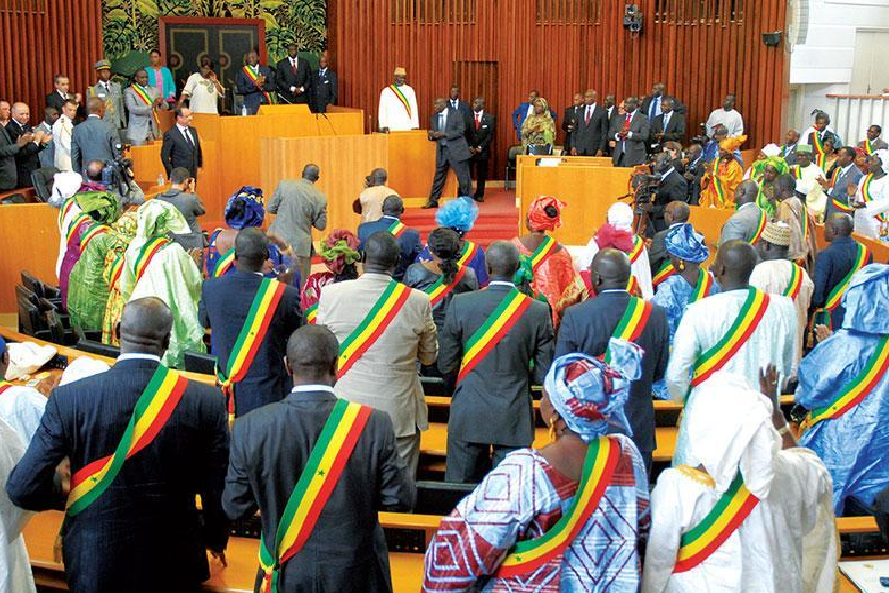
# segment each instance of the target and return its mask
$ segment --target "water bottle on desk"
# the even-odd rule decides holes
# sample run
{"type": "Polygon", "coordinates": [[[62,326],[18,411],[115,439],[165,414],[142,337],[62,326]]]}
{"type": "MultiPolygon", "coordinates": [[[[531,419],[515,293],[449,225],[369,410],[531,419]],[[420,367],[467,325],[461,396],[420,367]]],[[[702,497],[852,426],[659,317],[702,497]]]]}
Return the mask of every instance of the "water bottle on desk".
{"type": "Polygon", "coordinates": [[[165,182],[163,174],[162,173],[158,175],[157,182],[157,186],[159,187],[163,186],[165,182]]]}

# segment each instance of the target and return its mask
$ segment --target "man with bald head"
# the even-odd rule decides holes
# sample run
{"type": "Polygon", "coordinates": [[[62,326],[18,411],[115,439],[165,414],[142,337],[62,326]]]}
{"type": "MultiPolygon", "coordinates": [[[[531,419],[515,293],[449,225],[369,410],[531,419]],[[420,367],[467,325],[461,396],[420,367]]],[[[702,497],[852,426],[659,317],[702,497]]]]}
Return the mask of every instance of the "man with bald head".
{"type": "Polygon", "coordinates": [[[664,265],[669,262],[665,242],[666,235],[673,226],[687,222],[690,217],[690,210],[689,206],[686,202],[677,200],[668,202],[663,212],[663,218],[665,226],[664,230],[659,231],[653,236],[651,244],[649,247],[649,256],[652,278],[654,278],[664,265]]]}
{"type": "Polygon", "coordinates": [[[401,221],[404,210],[403,200],[396,194],[384,198],[382,209],[382,217],[377,220],[360,224],[357,230],[359,242],[359,252],[364,253],[367,242],[370,236],[379,231],[387,231],[395,237],[400,249],[401,255],[393,276],[397,281],[401,281],[407,268],[414,262],[423,248],[418,230],[406,227],[401,221]]]}
{"type": "Polygon", "coordinates": [[[74,127],[71,137],[71,156],[72,170],[81,174],[89,162],[96,160],[108,163],[120,158],[121,154],[121,140],[118,129],[113,122],[104,120],[105,106],[105,101],[97,97],[93,97],[87,100],[87,119],[74,127]]]}
{"type": "Polygon", "coordinates": [[[756,203],[758,192],[758,186],[756,181],[749,179],[743,181],[735,191],[734,198],[737,209],[723,226],[719,240],[719,245],[732,241],[737,240],[750,242],[755,239],[763,221],[764,212],[760,209],[756,203]]]}
{"type": "Polygon", "coordinates": [[[785,136],[785,142],[781,148],[781,155],[785,160],[789,166],[795,166],[798,162],[796,151],[800,138],[800,133],[794,129],[789,129],[785,136]]]}
{"type": "Polygon", "coordinates": [[[304,526],[308,536],[276,567],[277,591],[284,593],[309,590],[391,592],[391,580],[386,546],[376,512],[411,510],[416,493],[407,466],[397,452],[392,422],[386,413],[336,398],[338,343],[335,335],[323,325],[308,325],[293,332],[287,344],[286,367],[294,388],[283,400],[251,412],[234,424],[228,478],[221,502],[231,520],[248,519],[260,511],[263,535],[261,556],[278,561],[277,535],[286,529],[285,508],[302,476],[322,470],[332,489],[314,519],[304,526]],[[342,464],[313,464],[314,457],[327,450],[336,451],[339,444],[325,433],[338,428],[355,437],[338,450],[342,464]],[[354,423],[349,420],[353,411],[357,414],[354,423]]]}
{"type": "MultiPolygon", "coordinates": [[[[853,220],[849,214],[837,212],[828,216],[824,224],[824,236],[827,246],[815,257],[814,290],[812,302],[817,311],[815,319],[817,323],[836,329],[842,327],[845,311],[841,296],[845,290],[844,279],[859,269],[859,252],[864,251],[864,246],[852,238],[853,220]],[[823,310],[829,302],[835,306],[829,310],[823,310]]],[[[868,249],[862,261],[866,265],[873,263],[873,255],[868,249]]]]}
{"type": "Polygon", "coordinates": [[[766,293],[751,286],[750,277],[759,259],[754,247],[746,241],[730,240],[720,246],[711,269],[723,292],[689,304],[675,333],[666,379],[670,396],[676,400],[686,399],[685,417],[681,426],[673,466],[688,463],[687,419],[694,411],[696,389],[710,377],[703,369],[728,372],[739,375],[754,385],[758,385],[760,370],[774,364],[779,374],[779,387],[795,374],[795,356],[799,340],[797,313],[790,298],[766,293]],[[734,344],[733,348],[721,348],[724,340],[734,344]]]}
{"type": "Polygon", "coordinates": [[[577,352],[599,357],[605,353],[610,338],[619,336],[623,317],[638,307],[643,313],[635,330],[629,333],[636,336],[632,341],[644,349],[641,376],[633,382],[625,408],[626,415],[633,433],[632,438],[650,471],[652,452],[656,449],[654,413],[652,399],[652,383],[663,378],[667,365],[669,346],[669,328],[666,313],[663,308],[630,295],[626,290],[630,276],[630,260],[623,252],[608,248],[597,253],[591,264],[591,281],[596,297],[568,308],[561,321],[555,357],[577,352]]]}
{"type": "Polygon", "coordinates": [[[28,104],[17,102],[12,105],[11,114],[11,119],[6,126],[6,131],[11,141],[10,144],[19,144],[19,148],[14,155],[16,171],[16,179],[15,188],[23,188],[32,187],[31,173],[40,167],[39,154],[52,139],[52,135],[34,131],[30,124],[30,112],[28,104]],[[18,142],[23,135],[26,139],[23,143],[18,142]]]}
{"type": "Polygon", "coordinates": [[[353,211],[361,215],[361,222],[364,223],[379,220],[383,214],[382,210],[383,202],[388,196],[399,196],[397,191],[387,186],[388,174],[386,168],[374,168],[365,178],[365,188],[353,203],[353,211]]]}
{"type": "Polygon", "coordinates": [[[5,485],[13,504],[29,510],[66,509],[67,516],[61,539],[66,579],[71,590],[95,593],[173,591],[197,591],[209,574],[205,547],[224,562],[228,526],[220,505],[228,456],[228,431],[223,400],[217,387],[189,380],[161,364],[161,357],[169,345],[173,318],[170,309],[158,298],[131,300],[124,308],[118,329],[121,353],[112,369],[55,389],[48,400],[45,413],[30,446],[5,485]],[[71,460],[71,495],[60,488],[55,469],[66,456],[71,460]],[[143,437],[137,441],[131,431],[137,417],[152,418],[143,437]],[[195,495],[202,497],[202,521],[195,507],[195,495]],[[108,462],[112,467],[106,474],[99,473],[108,462]],[[130,442],[139,443],[135,451],[130,442]]]}
{"type": "Polygon", "coordinates": [[[450,411],[445,482],[477,483],[510,452],[531,446],[534,439],[534,419],[530,387],[531,381],[541,385],[553,358],[553,329],[548,305],[521,293],[512,282],[520,263],[518,248],[512,242],[498,241],[486,250],[486,266],[490,282],[486,290],[468,292],[453,297],[447,310],[440,340],[441,346],[438,367],[442,374],[459,373],[450,411]],[[498,317],[505,303],[516,304],[518,313],[508,320],[501,333],[489,340],[479,340],[481,329],[498,317]],[[471,353],[481,347],[485,354],[476,358],[471,353]]]}

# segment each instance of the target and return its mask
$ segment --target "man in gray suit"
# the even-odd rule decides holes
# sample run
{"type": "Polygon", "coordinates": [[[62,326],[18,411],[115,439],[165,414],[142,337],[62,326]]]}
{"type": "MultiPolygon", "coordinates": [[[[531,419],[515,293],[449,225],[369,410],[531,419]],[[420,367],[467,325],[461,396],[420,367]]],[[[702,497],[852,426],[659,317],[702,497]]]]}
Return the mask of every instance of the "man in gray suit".
{"type": "Polygon", "coordinates": [[[835,171],[830,179],[823,179],[817,180],[828,195],[826,205],[825,218],[835,212],[842,211],[842,207],[849,208],[848,199],[848,191],[850,186],[857,186],[864,174],[854,163],[857,154],[854,148],[846,146],[839,148],[835,171]]]}
{"type": "Polygon", "coordinates": [[[721,231],[719,242],[720,246],[728,241],[737,240],[751,242],[757,231],[760,221],[761,211],[756,202],[758,191],[757,181],[752,180],[744,180],[735,191],[735,202],[737,206],[737,210],[724,225],[721,231]]]}
{"type": "Polygon", "coordinates": [[[430,122],[428,136],[429,140],[436,143],[436,169],[429,198],[423,209],[437,208],[439,199],[443,190],[449,167],[453,169],[457,177],[459,186],[459,196],[470,196],[471,184],[468,161],[471,157],[468,144],[465,137],[466,125],[464,115],[456,110],[448,108],[448,102],[442,98],[437,98],[434,103],[434,113],[430,118],[430,122]]]}
{"type": "Polygon", "coordinates": [[[129,115],[128,135],[131,145],[141,145],[161,137],[154,118],[154,111],[160,107],[162,100],[156,88],[148,86],[148,77],[145,69],[140,69],[136,72],[134,84],[124,91],[124,102],[129,115]],[[146,102],[146,98],[150,103],[146,102]]]}
{"type": "Polygon", "coordinates": [[[187,234],[173,234],[173,240],[178,243],[187,251],[191,251],[195,249],[204,249],[204,239],[202,229],[196,218],[206,213],[201,198],[194,193],[195,181],[186,168],[176,166],[170,173],[171,189],[159,194],[156,199],[165,201],[176,207],[184,216],[191,232],[187,234]]]}
{"type": "MultiPolygon", "coordinates": [[[[54,107],[47,107],[44,111],[45,116],[43,121],[35,127],[35,130],[42,132],[51,136],[53,131],[53,124],[59,119],[60,115],[59,111],[54,107]]],[[[49,141],[43,151],[38,154],[41,168],[54,166],[55,145],[53,141],[49,141]]]]}
{"type": "Polygon", "coordinates": [[[327,225],[327,198],[315,185],[320,177],[320,170],[317,165],[307,164],[303,170],[301,180],[280,180],[273,196],[268,205],[268,212],[278,215],[268,231],[282,238],[290,245],[300,270],[300,290],[311,270],[312,240],[311,232],[313,227],[321,231],[325,230],[327,225]]]}
{"type": "MultiPolygon", "coordinates": [[[[481,360],[459,380],[452,399],[449,422],[445,482],[477,483],[510,452],[531,445],[534,439],[534,416],[531,393],[531,381],[541,385],[551,363],[554,347],[552,323],[548,305],[524,295],[530,302],[518,320],[481,360]]],[[[454,297],[449,305],[441,335],[438,368],[444,375],[458,371],[469,340],[488,320],[505,300],[513,298],[518,292],[512,280],[520,264],[518,247],[509,242],[500,241],[491,245],[486,252],[485,259],[490,282],[486,290],[469,292],[454,297]]]]}
{"type": "Polygon", "coordinates": [[[648,157],[646,149],[650,135],[650,123],[647,116],[639,111],[638,99],[632,97],[625,99],[624,104],[626,112],[625,116],[616,115],[612,120],[610,135],[616,142],[612,155],[613,165],[620,167],[632,167],[645,163],[648,157]]]}
{"type": "Polygon", "coordinates": [[[103,119],[107,122],[111,123],[116,131],[126,127],[126,115],[123,104],[123,93],[120,83],[112,80],[111,62],[103,59],[97,62],[95,68],[98,78],[96,84],[87,88],[87,99],[98,98],[104,102],[104,110],[103,119]]]}
{"type": "Polygon", "coordinates": [[[71,142],[71,156],[72,170],[81,174],[90,162],[96,160],[108,163],[121,157],[121,141],[118,131],[113,124],[104,120],[105,101],[96,96],[87,100],[88,116],[86,120],[73,128],[71,142]]]}

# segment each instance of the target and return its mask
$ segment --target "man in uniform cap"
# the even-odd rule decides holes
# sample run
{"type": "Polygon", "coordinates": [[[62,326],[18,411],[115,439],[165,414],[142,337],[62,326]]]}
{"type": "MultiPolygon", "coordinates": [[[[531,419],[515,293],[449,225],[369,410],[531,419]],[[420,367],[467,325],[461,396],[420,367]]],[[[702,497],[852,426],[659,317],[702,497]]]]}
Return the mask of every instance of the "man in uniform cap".
{"type": "Polygon", "coordinates": [[[120,83],[112,80],[111,64],[109,60],[101,59],[95,65],[98,81],[87,89],[87,99],[96,97],[104,101],[105,107],[103,117],[104,121],[112,123],[116,130],[126,127],[126,116],[123,106],[123,94],[120,83]]]}
{"type": "Polygon", "coordinates": [[[416,93],[405,81],[407,73],[404,67],[397,67],[394,71],[394,80],[393,84],[384,88],[380,94],[378,113],[378,127],[382,132],[397,131],[406,131],[419,129],[419,120],[416,93]]]}

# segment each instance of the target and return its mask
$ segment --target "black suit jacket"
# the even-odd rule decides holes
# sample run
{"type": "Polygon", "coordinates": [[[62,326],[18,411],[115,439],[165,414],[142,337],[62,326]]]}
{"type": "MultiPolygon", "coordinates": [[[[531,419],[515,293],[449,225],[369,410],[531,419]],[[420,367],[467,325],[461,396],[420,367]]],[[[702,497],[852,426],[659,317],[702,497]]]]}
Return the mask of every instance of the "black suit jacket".
{"type": "MultiPolygon", "coordinates": [[[[227,524],[220,505],[228,458],[229,438],[224,400],[217,388],[191,381],[170,418],[151,443],[124,462],[122,468],[107,490],[89,507],[65,521],[62,534],[65,572],[71,590],[95,593],[143,592],[192,590],[209,577],[205,546],[221,551],[227,543],[227,524]],[[194,503],[197,493],[202,497],[203,527],[194,503]]],[[[41,423],[24,457],[11,473],[5,489],[16,506],[36,511],[64,507],[65,499],[54,482],[55,468],[66,456],[70,458],[72,472],[115,452],[138,400],[159,364],[142,358],[119,361],[108,371],[53,390],[41,423]]]]}
{"type": "Polygon", "coordinates": [[[655,231],[661,231],[667,228],[664,218],[664,212],[668,202],[677,201],[688,202],[688,183],[684,177],[674,170],[658,185],[656,200],[652,206],[651,217],[655,231]]]}
{"type": "MultiPolygon", "coordinates": [[[[38,153],[43,150],[45,146],[40,146],[33,142],[29,142],[18,150],[14,157],[16,170],[16,188],[26,188],[32,186],[31,177],[31,172],[39,168],[40,165],[38,153]]],[[[31,133],[33,128],[29,125],[21,126],[14,120],[10,120],[6,126],[6,130],[10,139],[12,144],[15,144],[23,133],[31,133]]]]}
{"type": "Polygon", "coordinates": [[[600,150],[603,154],[607,147],[609,129],[610,125],[608,119],[607,112],[601,105],[595,104],[589,125],[585,121],[586,105],[582,105],[577,114],[578,119],[576,125],[572,147],[577,149],[578,155],[593,156],[600,150]]]}
{"type": "MultiPolygon", "coordinates": [[[[470,442],[523,447],[530,446],[534,438],[534,418],[530,388],[532,379],[537,384],[541,384],[552,362],[553,350],[553,329],[549,308],[542,302],[535,300],[508,333],[457,386],[452,397],[448,431],[449,438],[470,442]],[[534,362],[533,373],[529,369],[534,362]]],[[[441,334],[437,366],[444,375],[457,371],[467,342],[476,330],[480,328],[512,288],[504,285],[493,285],[483,290],[466,293],[453,297],[446,313],[444,327],[441,334]]]]}
{"type": "MultiPolygon", "coordinates": [[[[456,110],[466,118],[470,116],[472,112],[472,109],[469,103],[458,98],[457,103],[456,110]]],[[[452,110],[455,109],[453,103],[454,102],[447,98],[447,107],[452,110]]]]}
{"type": "Polygon", "coordinates": [[[18,180],[16,162],[16,158],[21,148],[15,142],[7,131],[5,127],[0,126],[0,190],[9,190],[15,188],[18,180]]]}
{"type": "MultiPolygon", "coordinates": [[[[625,411],[633,434],[632,438],[641,452],[650,453],[656,449],[655,422],[651,391],[652,383],[664,377],[668,359],[669,331],[665,310],[655,304],[648,321],[639,339],[635,341],[644,351],[641,377],[633,382],[628,400],[625,404],[625,411]]],[[[626,309],[629,299],[627,291],[609,291],[567,309],[560,324],[556,356],[577,352],[597,357],[604,353],[611,337],[626,309]]]]}
{"type": "Polygon", "coordinates": [[[570,151],[570,150],[574,145],[574,139],[576,135],[576,128],[578,119],[582,110],[582,106],[578,107],[573,105],[566,109],[561,126],[562,130],[566,132],[565,148],[570,151]],[[575,131],[569,131],[568,125],[573,123],[575,127],[575,131]]]}
{"type": "Polygon", "coordinates": [[[665,239],[669,228],[657,232],[653,235],[651,243],[648,248],[648,252],[652,277],[654,277],[660,269],[669,258],[666,250],[665,239]]]}
{"type": "MultiPolygon", "coordinates": [[[[284,367],[287,340],[300,325],[301,319],[299,292],[295,287],[287,286],[264,339],[244,379],[235,386],[235,414],[239,417],[256,408],[281,400],[291,388],[291,380],[284,367]]],[[[263,278],[253,273],[238,271],[232,274],[205,280],[202,286],[202,297],[199,306],[199,318],[204,328],[212,328],[211,341],[211,351],[217,358],[219,368],[226,368],[231,353],[263,278]]]]}
{"type": "MultiPolygon", "coordinates": [[[[355,593],[392,591],[385,538],[376,513],[381,510],[404,511],[412,509],[415,491],[409,471],[396,450],[392,421],[386,413],[373,410],[329,498],[320,513],[316,525],[301,551],[284,564],[279,573],[278,591],[321,591],[355,593]]],[[[235,519],[252,517],[259,509],[265,542],[272,542],[285,507],[336,400],[330,392],[319,390],[290,394],[282,401],[254,411],[236,422],[233,430],[230,463],[222,504],[229,517],[235,519]]],[[[259,570],[255,584],[258,591],[261,574],[259,570]]]]}
{"type": "Polygon", "coordinates": [[[685,174],[690,175],[692,179],[686,179],[689,188],[688,195],[688,200],[691,205],[698,205],[701,191],[701,180],[706,170],[706,165],[703,158],[701,158],[695,162],[690,162],[685,169],[685,174]]]}
{"type": "MultiPolygon", "coordinates": [[[[423,248],[418,231],[414,229],[406,228],[396,240],[400,247],[401,255],[393,276],[397,281],[401,281],[407,268],[412,265],[423,248]]],[[[384,215],[381,219],[360,224],[358,228],[359,252],[364,253],[365,246],[368,238],[375,232],[386,231],[395,222],[395,218],[384,215]]]]}
{"type": "Polygon", "coordinates": [[[270,68],[266,66],[259,65],[259,74],[266,77],[266,81],[262,89],[258,89],[252,78],[245,73],[243,68],[238,70],[235,81],[237,93],[243,95],[244,104],[250,112],[255,112],[261,104],[268,103],[265,98],[264,92],[275,92],[275,87],[274,76],[270,68]]]}
{"type": "Polygon", "coordinates": [[[327,106],[332,104],[336,105],[338,96],[338,81],[336,73],[328,67],[323,78],[318,70],[313,71],[311,79],[311,97],[310,108],[312,112],[319,113],[323,113],[327,111],[327,106]]]}
{"type": "MultiPolygon", "coordinates": [[[[654,98],[653,96],[648,96],[643,99],[640,109],[647,117],[650,113],[651,102],[654,98]]],[[[661,99],[669,97],[674,101],[674,112],[679,113],[685,113],[685,106],[679,100],[674,97],[666,96],[661,99]]]]}
{"type": "Polygon", "coordinates": [[[475,154],[473,158],[482,159],[488,159],[490,156],[490,145],[495,135],[495,117],[487,112],[483,112],[479,128],[476,130],[475,113],[473,112],[466,118],[466,137],[468,145],[472,147],[480,148],[480,152],[475,154]]]}
{"type": "Polygon", "coordinates": [[[663,113],[657,116],[652,125],[652,142],[664,143],[672,141],[681,143],[685,133],[685,117],[682,113],[678,113],[674,110],[665,130],[664,125],[665,116],[663,113]],[[656,140],[655,135],[662,132],[665,136],[659,141],[656,140]]]}
{"type": "MultiPolygon", "coordinates": [[[[616,166],[622,154],[624,156],[622,166],[629,167],[645,163],[648,159],[647,148],[650,136],[650,124],[647,117],[639,109],[632,116],[630,127],[628,131],[633,134],[624,141],[616,140],[616,145],[613,150],[612,155],[613,162],[616,166]]],[[[627,115],[621,115],[615,111],[610,122],[611,128],[609,134],[609,139],[616,139],[616,134],[623,130],[627,115]]]]}
{"type": "Polygon", "coordinates": [[[444,128],[439,130],[439,114],[433,113],[429,120],[429,131],[440,131],[445,133],[444,137],[437,139],[429,138],[436,143],[436,167],[449,157],[459,161],[470,159],[469,146],[466,140],[466,122],[463,115],[451,109],[447,109],[444,128]]]}
{"type": "MultiPolygon", "coordinates": [[[[64,104],[66,100],[55,90],[46,96],[46,106],[55,108],[60,114],[64,104]]],[[[73,98],[73,94],[69,95],[73,98]]]]}
{"type": "Polygon", "coordinates": [[[311,68],[307,60],[298,56],[296,70],[292,67],[288,57],[285,58],[279,61],[276,68],[275,79],[279,97],[283,98],[283,103],[308,103],[311,95],[311,68]],[[302,93],[296,94],[290,91],[291,87],[302,88],[304,89],[302,93]]]}
{"type": "Polygon", "coordinates": [[[161,158],[168,177],[173,168],[182,167],[188,169],[192,177],[197,178],[197,169],[202,166],[202,151],[199,137],[195,128],[190,126],[188,130],[195,144],[190,143],[175,124],[170,130],[164,133],[161,152],[161,158]]]}

